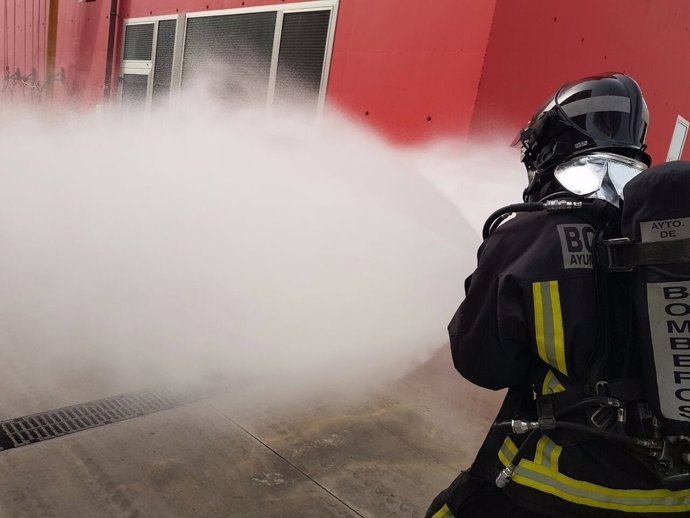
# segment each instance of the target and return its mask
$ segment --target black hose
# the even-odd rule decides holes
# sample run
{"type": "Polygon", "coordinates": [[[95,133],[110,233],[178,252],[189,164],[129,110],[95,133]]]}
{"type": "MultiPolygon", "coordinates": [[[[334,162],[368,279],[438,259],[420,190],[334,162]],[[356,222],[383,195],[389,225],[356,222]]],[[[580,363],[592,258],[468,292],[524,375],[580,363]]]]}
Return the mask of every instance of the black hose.
{"type": "Polygon", "coordinates": [[[540,432],[539,435],[541,438],[541,430],[536,429],[536,430],[531,431],[510,461],[511,466],[517,466],[524,456],[529,446],[533,443],[534,439],[538,432],[540,432]]]}
{"type": "Polygon", "coordinates": [[[611,404],[611,398],[604,396],[593,396],[581,400],[575,403],[561,409],[555,413],[555,417],[560,417],[573,411],[581,408],[590,406],[594,405],[603,406],[615,407],[616,405],[611,404]]]}
{"type": "Polygon", "coordinates": [[[520,212],[534,212],[543,210],[556,211],[579,209],[589,208],[590,204],[593,208],[598,200],[590,199],[584,199],[565,192],[558,192],[550,195],[537,202],[528,202],[509,205],[501,208],[492,213],[486,221],[482,230],[482,238],[485,239],[490,236],[492,232],[496,230],[502,221],[507,218],[510,214],[520,212]]]}
{"type": "Polygon", "coordinates": [[[499,223],[506,217],[512,213],[521,212],[532,212],[542,210],[544,210],[545,206],[544,203],[538,202],[530,202],[526,203],[513,204],[499,209],[492,213],[486,221],[483,227],[482,234],[482,238],[485,239],[490,235],[493,230],[495,230],[494,225],[497,219],[499,223]]]}
{"type": "Polygon", "coordinates": [[[648,448],[652,448],[650,441],[629,436],[605,431],[588,425],[585,425],[563,421],[556,421],[556,428],[583,432],[599,436],[606,439],[648,448]]]}

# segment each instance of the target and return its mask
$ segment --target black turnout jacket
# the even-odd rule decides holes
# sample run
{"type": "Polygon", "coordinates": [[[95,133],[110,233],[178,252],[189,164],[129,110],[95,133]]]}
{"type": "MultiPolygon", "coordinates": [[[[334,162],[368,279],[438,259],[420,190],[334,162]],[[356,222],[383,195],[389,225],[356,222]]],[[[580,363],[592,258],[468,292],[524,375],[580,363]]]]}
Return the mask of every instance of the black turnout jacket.
{"type": "MultiPolygon", "coordinates": [[[[489,389],[510,389],[497,419],[536,418],[535,395],[560,394],[575,391],[594,376],[606,379],[611,373],[594,373],[602,337],[610,324],[603,322],[597,306],[597,282],[590,248],[599,221],[581,217],[572,212],[537,212],[520,214],[505,223],[484,242],[479,250],[477,270],[465,281],[466,297],[448,327],[455,367],[469,381],[489,389]]],[[[504,490],[509,498],[525,508],[559,517],[690,516],[690,490],[665,490],[658,478],[622,444],[589,435],[553,430],[535,435],[529,442],[510,482],[504,490]]],[[[491,429],[471,469],[473,474],[493,484],[500,470],[510,464],[526,435],[510,435],[491,429]]]]}

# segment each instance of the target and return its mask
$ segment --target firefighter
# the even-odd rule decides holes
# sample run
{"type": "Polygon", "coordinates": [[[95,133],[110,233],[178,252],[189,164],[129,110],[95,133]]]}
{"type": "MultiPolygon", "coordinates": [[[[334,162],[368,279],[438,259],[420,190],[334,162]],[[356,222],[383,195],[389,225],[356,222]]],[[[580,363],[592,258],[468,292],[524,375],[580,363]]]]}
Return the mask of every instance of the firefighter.
{"type": "Polygon", "coordinates": [[[654,441],[646,438],[653,424],[634,374],[636,358],[630,352],[629,307],[623,282],[602,277],[595,265],[594,243],[616,235],[624,184],[651,165],[644,145],[649,113],[638,84],[626,74],[612,73],[586,78],[564,85],[540,107],[518,137],[528,175],[523,203],[498,212],[485,225],[485,240],[479,249],[477,270],[465,281],[466,296],[448,327],[454,364],[464,378],[489,390],[508,389],[504,403],[473,464],[432,502],[426,517],[552,517],[690,516],[690,489],[667,487],[644,458],[654,441]],[[518,210],[514,218],[504,217],[518,210]]]}

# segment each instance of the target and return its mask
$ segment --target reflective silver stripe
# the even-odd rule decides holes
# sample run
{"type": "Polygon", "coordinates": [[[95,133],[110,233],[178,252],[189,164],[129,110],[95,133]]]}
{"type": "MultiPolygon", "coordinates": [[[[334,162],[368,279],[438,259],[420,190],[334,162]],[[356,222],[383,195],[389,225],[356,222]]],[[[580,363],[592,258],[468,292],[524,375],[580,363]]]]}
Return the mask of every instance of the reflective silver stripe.
{"type": "Polygon", "coordinates": [[[565,347],[558,281],[533,282],[533,288],[537,350],[543,361],[554,367],[560,372],[567,375],[567,370],[565,358],[565,347]]]}
{"type": "Polygon", "coordinates": [[[557,445],[553,442],[547,439],[545,446],[544,444],[543,457],[543,465],[548,468],[552,469],[557,468],[557,463],[554,467],[553,465],[554,460],[553,455],[556,451],[557,445]]]}
{"type": "Polygon", "coordinates": [[[511,464],[516,452],[517,452],[517,447],[509,437],[506,437],[498,453],[498,456],[502,463],[507,466],[507,465],[511,464]]]}
{"type": "Polygon", "coordinates": [[[577,100],[565,105],[561,105],[561,109],[570,117],[575,117],[584,114],[609,111],[616,112],[630,113],[630,98],[622,96],[612,96],[600,96],[577,100]]]}
{"type": "Polygon", "coordinates": [[[615,489],[573,479],[548,468],[527,460],[523,459],[516,468],[513,477],[514,482],[548,493],[574,503],[600,508],[613,509],[629,512],[641,513],[660,512],[676,513],[690,510],[690,490],[672,491],[664,489],[650,490],[628,489],[615,489]]]}
{"type": "MultiPolygon", "coordinates": [[[[523,458],[516,467],[512,478],[514,482],[577,504],[596,508],[617,510],[632,513],[684,513],[690,511],[690,489],[675,491],[664,489],[641,490],[637,489],[615,489],[571,478],[559,472],[559,458],[563,448],[545,435],[539,439],[536,447],[534,462],[523,458]]],[[[506,438],[499,452],[499,457],[504,465],[510,464],[517,448],[510,438],[506,438]]]]}
{"type": "MultiPolygon", "coordinates": [[[[535,453],[535,461],[521,459],[513,474],[512,480],[517,483],[577,504],[598,508],[611,509],[634,513],[677,513],[690,511],[690,490],[673,491],[665,489],[642,490],[638,489],[616,489],[574,479],[558,472],[559,456],[563,448],[544,436],[539,439],[535,453]]],[[[510,438],[506,438],[498,454],[502,463],[507,466],[512,463],[517,448],[510,438]]]]}
{"type": "Polygon", "coordinates": [[[551,294],[548,281],[540,284],[540,287],[544,311],[543,310],[544,333],[544,342],[548,363],[555,367],[557,366],[556,355],[556,350],[554,340],[554,328],[553,315],[551,309],[552,305],[551,294]]]}
{"type": "Polygon", "coordinates": [[[544,435],[539,440],[536,449],[534,462],[543,466],[549,469],[556,470],[558,469],[558,461],[562,448],[550,439],[548,436],[544,435]]]}

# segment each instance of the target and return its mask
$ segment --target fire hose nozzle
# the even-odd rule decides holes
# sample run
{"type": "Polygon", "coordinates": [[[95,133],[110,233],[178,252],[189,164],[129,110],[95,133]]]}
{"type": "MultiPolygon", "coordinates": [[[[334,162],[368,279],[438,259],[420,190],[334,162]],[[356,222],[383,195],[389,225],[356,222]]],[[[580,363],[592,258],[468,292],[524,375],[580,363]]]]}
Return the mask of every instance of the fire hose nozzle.
{"type": "Polygon", "coordinates": [[[540,428],[540,423],[538,422],[516,421],[512,421],[512,426],[514,434],[523,434],[536,429],[540,428]]]}
{"type": "Polygon", "coordinates": [[[495,482],[497,487],[502,489],[506,487],[510,482],[512,478],[512,475],[516,467],[512,464],[501,470],[497,477],[495,482]]]}
{"type": "Polygon", "coordinates": [[[563,211],[570,210],[579,209],[583,207],[583,202],[564,199],[557,199],[555,200],[549,200],[544,202],[544,206],[547,211],[563,211]]]}
{"type": "Polygon", "coordinates": [[[494,423],[493,428],[507,434],[522,434],[539,428],[540,424],[537,422],[530,422],[519,420],[513,420],[509,421],[494,423]]]}

